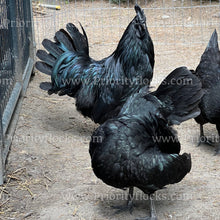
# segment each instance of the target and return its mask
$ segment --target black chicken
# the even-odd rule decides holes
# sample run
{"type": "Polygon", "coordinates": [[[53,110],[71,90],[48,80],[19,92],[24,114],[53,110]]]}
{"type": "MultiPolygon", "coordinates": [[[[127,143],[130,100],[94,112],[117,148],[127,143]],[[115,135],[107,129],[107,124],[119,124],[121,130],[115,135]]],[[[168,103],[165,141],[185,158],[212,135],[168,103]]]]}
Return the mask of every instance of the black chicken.
{"type": "MultiPolygon", "coordinates": [[[[169,184],[173,184],[181,181],[191,168],[191,159],[190,155],[185,153],[180,156],[180,144],[176,136],[175,132],[170,125],[179,123],[199,115],[200,111],[198,105],[203,93],[200,80],[185,67],[180,67],[173,71],[161,84],[155,92],[150,93],[143,87],[140,92],[131,96],[127,101],[118,116],[114,119],[110,119],[96,129],[92,136],[90,144],[90,153],[93,171],[97,177],[107,184],[117,188],[129,188],[128,204],[127,208],[132,212],[132,207],[133,187],[137,187],[147,194],[151,194],[169,184]]],[[[151,200],[151,218],[143,218],[146,219],[156,219],[155,209],[151,200]]]]}
{"type": "MultiPolygon", "coordinates": [[[[196,122],[200,124],[200,142],[198,143],[204,142],[212,145],[212,141],[204,136],[203,125],[208,122],[216,125],[217,131],[220,136],[220,53],[218,45],[218,38],[216,30],[215,30],[212,35],[209,42],[207,47],[204,52],[202,56],[199,64],[195,72],[196,76],[200,79],[205,93],[199,105],[201,112],[199,116],[195,118],[196,122]]],[[[218,137],[218,142],[217,147],[216,154],[220,154],[220,142],[218,137]]]]}
{"type": "MultiPolygon", "coordinates": [[[[72,24],[67,24],[67,30],[69,33],[62,29],[55,34],[55,44],[46,38],[42,43],[49,52],[49,54],[42,50],[38,50],[37,55],[43,62],[37,62],[36,66],[38,70],[51,76],[51,81],[48,92],[49,94],[56,93],[60,95],[67,95],[76,98],[76,104],[77,110],[81,112],[84,116],[89,116],[95,123],[102,123],[106,120],[118,114],[122,105],[131,94],[136,92],[145,85],[149,85],[153,75],[154,61],[154,47],[146,25],[146,18],[142,9],[137,4],[135,7],[136,15],[130,23],[124,33],[115,51],[110,56],[99,61],[92,60],[89,55],[89,50],[87,37],[83,28],[83,34],[72,24]]],[[[41,89],[48,89],[48,83],[41,83],[41,89]]]]}

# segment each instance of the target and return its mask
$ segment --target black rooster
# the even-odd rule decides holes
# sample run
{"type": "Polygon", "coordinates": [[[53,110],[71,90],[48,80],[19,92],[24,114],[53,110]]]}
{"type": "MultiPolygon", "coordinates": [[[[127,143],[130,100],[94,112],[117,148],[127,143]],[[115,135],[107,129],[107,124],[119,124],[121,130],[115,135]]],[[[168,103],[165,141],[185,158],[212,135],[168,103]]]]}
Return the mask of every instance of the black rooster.
{"type": "MultiPolygon", "coordinates": [[[[212,141],[204,136],[203,125],[208,122],[216,125],[217,131],[220,136],[220,53],[218,45],[218,38],[216,30],[215,30],[212,35],[209,42],[207,47],[204,52],[202,56],[199,64],[195,72],[196,76],[200,79],[205,93],[199,105],[201,112],[199,116],[195,118],[196,122],[200,124],[200,142],[198,143],[204,142],[212,145],[212,141]]],[[[218,144],[216,154],[220,154],[220,142],[218,137],[218,144]]]]}
{"type": "MultiPolygon", "coordinates": [[[[55,43],[45,39],[42,43],[45,48],[49,51],[49,54],[42,50],[38,50],[37,55],[43,62],[37,62],[36,66],[38,70],[51,76],[51,82],[48,94],[57,93],[60,95],[67,95],[76,98],[76,104],[77,110],[81,112],[84,116],[89,116],[95,123],[102,123],[106,120],[118,114],[122,105],[131,94],[136,92],[145,85],[149,85],[153,75],[154,61],[154,47],[146,25],[146,18],[142,9],[137,4],[135,7],[136,15],[130,23],[124,33],[115,51],[110,56],[99,61],[93,60],[89,55],[89,50],[87,37],[83,28],[83,36],[73,24],[67,24],[67,30],[69,33],[62,29],[55,34],[55,43]]],[[[43,89],[48,88],[48,83],[40,84],[43,89]]]]}
{"type": "MultiPolygon", "coordinates": [[[[176,136],[175,132],[170,125],[177,124],[194,117],[200,115],[198,104],[203,94],[200,80],[195,76],[185,67],[180,67],[175,70],[166,78],[155,92],[149,93],[143,87],[140,92],[131,96],[127,101],[118,116],[114,119],[110,119],[96,129],[92,136],[90,144],[90,152],[93,170],[96,176],[107,184],[117,188],[129,188],[128,204],[127,208],[132,212],[132,207],[133,187],[137,187],[147,194],[151,194],[169,184],[173,184],[181,181],[191,168],[191,159],[190,155],[185,153],[180,156],[180,144],[176,136]]],[[[155,209],[151,200],[151,218],[143,218],[146,219],[156,219],[155,209]]]]}

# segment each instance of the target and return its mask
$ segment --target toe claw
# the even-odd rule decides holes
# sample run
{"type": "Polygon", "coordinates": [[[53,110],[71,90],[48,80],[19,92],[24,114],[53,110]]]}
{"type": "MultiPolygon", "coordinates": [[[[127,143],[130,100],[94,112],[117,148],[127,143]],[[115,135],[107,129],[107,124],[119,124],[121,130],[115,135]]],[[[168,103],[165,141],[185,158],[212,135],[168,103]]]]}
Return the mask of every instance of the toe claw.
{"type": "Polygon", "coordinates": [[[206,144],[212,146],[214,145],[213,141],[209,139],[205,136],[200,136],[199,141],[197,145],[197,147],[201,145],[202,144],[206,144]]]}

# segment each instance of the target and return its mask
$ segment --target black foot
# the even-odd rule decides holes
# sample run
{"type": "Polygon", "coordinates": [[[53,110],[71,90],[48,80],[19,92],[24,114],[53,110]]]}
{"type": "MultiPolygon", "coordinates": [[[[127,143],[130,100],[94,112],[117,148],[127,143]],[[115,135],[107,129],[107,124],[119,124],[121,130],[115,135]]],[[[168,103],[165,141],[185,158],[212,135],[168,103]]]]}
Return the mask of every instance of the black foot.
{"type": "Polygon", "coordinates": [[[149,195],[150,197],[150,216],[138,218],[134,219],[136,220],[157,220],[156,209],[155,208],[154,201],[151,194],[149,195]]]}
{"type": "Polygon", "coordinates": [[[129,211],[130,213],[131,214],[132,214],[134,205],[132,201],[129,201],[127,205],[123,206],[110,206],[113,208],[118,210],[114,213],[117,214],[118,214],[122,212],[126,212],[129,211]]]}
{"type": "Polygon", "coordinates": [[[206,144],[211,146],[215,146],[214,145],[213,141],[209,139],[205,136],[200,136],[199,141],[197,146],[200,146],[200,144],[206,144]]]}
{"type": "Polygon", "coordinates": [[[157,217],[144,217],[142,218],[137,218],[134,220],[158,220],[157,217]]]}

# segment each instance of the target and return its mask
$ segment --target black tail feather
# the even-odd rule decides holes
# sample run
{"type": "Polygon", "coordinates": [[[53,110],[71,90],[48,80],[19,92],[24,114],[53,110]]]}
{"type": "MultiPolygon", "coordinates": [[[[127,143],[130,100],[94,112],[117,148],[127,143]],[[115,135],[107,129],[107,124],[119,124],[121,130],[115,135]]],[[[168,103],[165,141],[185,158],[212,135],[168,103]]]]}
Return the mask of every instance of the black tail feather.
{"type": "Polygon", "coordinates": [[[59,48],[60,47],[53,42],[47,39],[44,39],[42,42],[42,44],[49,53],[53,55],[53,56],[57,58],[58,57],[64,52],[59,48]]]}
{"type": "Polygon", "coordinates": [[[88,55],[88,42],[87,38],[86,33],[81,24],[80,25],[82,29],[83,33],[82,35],[77,28],[73,24],[69,23],[66,28],[67,28],[68,32],[66,30],[62,29],[56,32],[54,38],[55,42],[52,42],[52,41],[48,39],[43,39],[42,44],[47,51],[43,50],[38,50],[36,54],[37,56],[41,61],[36,62],[35,66],[41,72],[51,76],[54,66],[59,59],[62,54],[67,51],[77,52],[80,54],[88,55]]]}
{"type": "Polygon", "coordinates": [[[199,111],[198,105],[204,93],[203,92],[201,83],[199,79],[194,75],[185,67],[181,67],[176,69],[171,73],[165,79],[154,93],[154,95],[162,101],[166,105],[164,109],[168,119],[171,124],[179,124],[184,121],[197,116],[200,114],[200,109],[199,111]]]}
{"type": "Polygon", "coordinates": [[[47,51],[42,50],[38,50],[36,54],[36,55],[39,59],[43,61],[47,64],[52,67],[54,64],[56,60],[55,57],[54,57],[46,52],[47,51]]]}
{"type": "Polygon", "coordinates": [[[35,67],[40,71],[46,74],[51,76],[52,72],[52,67],[45,63],[40,61],[38,61],[35,63],[35,67]]]}
{"type": "Polygon", "coordinates": [[[87,55],[89,55],[88,39],[85,31],[81,24],[80,25],[82,29],[83,33],[83,34],[80,33],[78,29],[74,24],[70,23],[69,22],[66,26],[66,28],[70,35],[74,43],[74,44],[76,51],[81,52],[82,52],[87,55]]]}
{"type": "Polygon", "coordinates": [[[214,68],[211,72],[209,71],[208,70],[209,74],[212,72],[212,74],[215,74],[218,67],[215,65],[220,63],[220,55],[218,43],[218,37],[217,32],[215,29],[204,52],[201,57],[200,63],[197,68],[196,71],[196,75],[199,75],[199,79],[201,77],[203,78],[202,74],[201,76],[201,73],[204,73],[204,69],[206,69],[206,71],[212,67],[212,68],[215,67],[216,69],[215,71],[214,68]],[[207,65],[207,63],[211,64],[213,65],[207,65]]]}
{"type": "Polygon", "coordinates": [[[205,51],[207,51],[211,48],[215,49],[215,50],[219,51],[218,41],[218,37],[216,29],[215,28],[214,32],[213,32],[208,44],[205,51]]]}
{"type": "Polygon", "coordinates": [[[75,48],[72,46],[74,45],[72,40],[68,33],[63,29],[62,29],[58,31],[57,31],[55,35],[55,39],[59,42],[63,44],[64,44],[65,47],[70,51],[75,51],[75,48]]]}
{"type": "MultiPolygon", "coordinates": [[[[81,28],[83,32],[83,34],[85,38],[85,45],[87,50],[89,50],[88,39],[87,35],[81,23],[79,22],[81,28]]],[[[89,54],[89,51],[87,51],[87,54],[89,54]]]]}
{"type": "Polygon", "coordinates": [[[49,82],[41,82],[39,87],[43,90],[47,91],[51,89],[52,88],[52,84],[49,82]]]}

